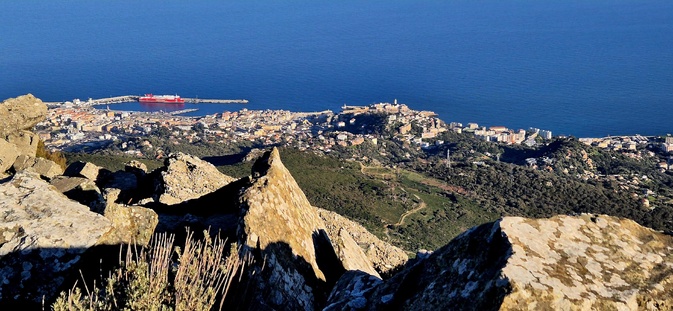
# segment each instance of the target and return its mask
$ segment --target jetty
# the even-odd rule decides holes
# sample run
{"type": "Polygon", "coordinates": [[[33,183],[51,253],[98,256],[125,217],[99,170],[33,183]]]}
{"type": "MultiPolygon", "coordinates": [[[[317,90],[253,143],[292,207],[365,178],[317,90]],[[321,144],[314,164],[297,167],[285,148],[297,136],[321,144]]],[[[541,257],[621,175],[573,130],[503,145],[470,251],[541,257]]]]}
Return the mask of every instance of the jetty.
{"type": "MultiPolygon", "coordinates": [[[[44,102],[49,106],[58,106],[70,103],[79,106],[86,106],[105,105],[118,103],[137,102],[141,96],[135,95],[123,95],[121,96],[113,96],[111,97],[94,99],[90,98],[85,101],[78,99],[74,99],[71,103],[70,101],[56,102],[44,102]]],[[[245,99],[212,99],[190,98],[183,98],[185,103],[194,104],[247,104],[249,101],[245,99]]]]}

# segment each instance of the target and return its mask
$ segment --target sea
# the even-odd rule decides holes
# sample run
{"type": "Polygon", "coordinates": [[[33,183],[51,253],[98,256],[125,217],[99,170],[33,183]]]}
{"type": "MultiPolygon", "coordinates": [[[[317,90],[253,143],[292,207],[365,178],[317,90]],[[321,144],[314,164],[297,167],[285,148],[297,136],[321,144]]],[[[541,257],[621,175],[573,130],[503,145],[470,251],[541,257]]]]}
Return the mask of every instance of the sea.
{"type": "MultiPolygon", "coordinates": [[[[663,135],[673,132],[673,0],[350,0],[328,1],[304,0],[188,1],[166,0],[73,0],[51,1],[0,1],[0,99],[31,93],[48,102],[148,93],[175,94],[188,97],[250,100],[248,105],[199,104],[182,107],[199,109],[190,115],[203,115],[242,109],[282,109],[294,111],[339,111],[341,106],[399,101],[414,109],[435,111],[444,122],[475,122],[485,126],[500,125],[515,129],[532,127],[551,130],[556,136],[597,137],[612,135],[663,135]]],[[[157,107],[132,103],[109,105],[110,109],[146,111],[157,107]]]]}

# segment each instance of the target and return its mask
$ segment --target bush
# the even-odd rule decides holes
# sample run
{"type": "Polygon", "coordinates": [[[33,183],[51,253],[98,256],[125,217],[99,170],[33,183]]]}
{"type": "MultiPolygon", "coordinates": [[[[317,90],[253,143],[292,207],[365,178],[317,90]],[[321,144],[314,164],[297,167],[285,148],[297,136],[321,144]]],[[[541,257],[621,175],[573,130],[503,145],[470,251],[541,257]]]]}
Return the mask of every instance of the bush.
{"type": "Polygon", "coordinates": [[[92,290],[85,286],[86,295],[77,287],[62,293],[52,307],[55,311],[71,310],[212,310],[220,297],[219,309],[235,276],[249,263],[240,259],[234,244],[229,251],[229,255],[225,257],[225,241],[218,237],[212,240],[206,231],[203,240],[193,241],[192,232],[188,232],[183,251],[178,247],[174,247],[174,235],[156,234],[149,247],[139,249],[128,245],[125,260],[120,259],[120,267],[109,274],[104,287],[94,285],[92,290]]]}
{"type": "Polygon", "coordinates": [[[36,157],[44,158],[50,160],[54,162],[60,166],[65,170],[66,166],[66,158],[61,152],[57,151],[52,152],[46,149],[43,141],[39,140],[37,147],[36,153],[36,157]]]}

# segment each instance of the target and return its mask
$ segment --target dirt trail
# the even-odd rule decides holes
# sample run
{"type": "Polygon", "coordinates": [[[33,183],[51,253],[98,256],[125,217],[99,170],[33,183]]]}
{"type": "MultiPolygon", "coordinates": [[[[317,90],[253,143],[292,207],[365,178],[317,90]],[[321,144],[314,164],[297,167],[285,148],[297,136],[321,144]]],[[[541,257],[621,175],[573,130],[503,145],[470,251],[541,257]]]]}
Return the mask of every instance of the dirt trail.
{"type": "Polygon", "coordinates": [[[426,207],[427,207],[426,203],[422,201],[420,203],[419,201],[418,207],[417,207],[402,214],[399,220],[395,225],[395,226],[399,226],[403,225],[404,221],[406,217],[419,211],[426,207]]]}

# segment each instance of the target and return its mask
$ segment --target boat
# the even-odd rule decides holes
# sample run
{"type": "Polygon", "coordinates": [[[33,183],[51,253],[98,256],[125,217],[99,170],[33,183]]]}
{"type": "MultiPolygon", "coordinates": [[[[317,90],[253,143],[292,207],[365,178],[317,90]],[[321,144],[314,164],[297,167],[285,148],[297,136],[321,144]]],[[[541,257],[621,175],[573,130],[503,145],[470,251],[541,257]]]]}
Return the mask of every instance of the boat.
{"type": "Polygon", "coordinates": [[[180,97],[181,96],[175,95],[154,95],[150,93],[151,94],[146,94],[143,96],[139,97],[138,101],[140,102],[147,103],[174,103],[178,104],[185,103],[185,100],[180,97]]]}

